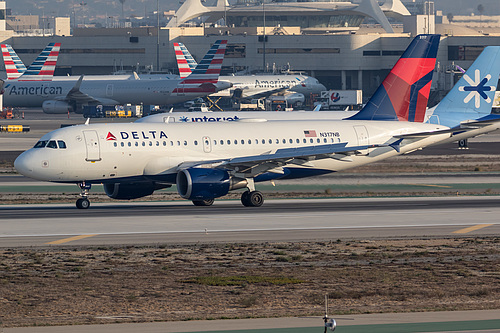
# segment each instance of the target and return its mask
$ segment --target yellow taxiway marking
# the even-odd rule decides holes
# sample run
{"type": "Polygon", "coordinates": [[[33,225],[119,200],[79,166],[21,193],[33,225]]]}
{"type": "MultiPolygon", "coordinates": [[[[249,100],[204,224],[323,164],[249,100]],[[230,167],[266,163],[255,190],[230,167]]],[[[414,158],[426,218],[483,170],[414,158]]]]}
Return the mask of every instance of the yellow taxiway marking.
{"type": "Polygon", "coordinates": [[[408,184],[406,185],[416,186],[433,187],[446,188],[450,188],[453,186],[441,185],[425,184],[408,184]]]}
{"type": "Polygon", "coordinates": [[[480,224],[466,228],[461,229],[453,232],[453,233],[458,234],[463,234],[478,230],[487,227],[494,225],[492,224],[480,224]]]}
{"type": "Polygon", "coordinates": [[[97,236],[97,234],[92,234],[88,235],[81,235],[63,239],[58,240],[46,243],[44,244],[53,244],[53,245],[66,243],[69,242],[78,240],[90,237],[97,236]]]}

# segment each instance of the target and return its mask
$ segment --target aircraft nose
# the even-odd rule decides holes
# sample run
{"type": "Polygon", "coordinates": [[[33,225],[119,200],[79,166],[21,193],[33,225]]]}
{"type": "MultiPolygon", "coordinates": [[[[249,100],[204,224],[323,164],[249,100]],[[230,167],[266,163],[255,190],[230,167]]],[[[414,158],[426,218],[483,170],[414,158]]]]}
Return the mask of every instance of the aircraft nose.
{"type": "Polygon", "coordinates": [[[26,151],[22,153],[22,154],[18,156],[14,162],[14,166],[17,171],[23,175],[30,177],[33,173],[33,162],[31,156],[32,155],[30,151],[26,151]]]}
{"type": "Polygon", "coordinates": [[[234,85],[230,82],[228,81],[224,81],[220,80],[216,83],[217,89],[218,91],[230,88],[234,85]]]}

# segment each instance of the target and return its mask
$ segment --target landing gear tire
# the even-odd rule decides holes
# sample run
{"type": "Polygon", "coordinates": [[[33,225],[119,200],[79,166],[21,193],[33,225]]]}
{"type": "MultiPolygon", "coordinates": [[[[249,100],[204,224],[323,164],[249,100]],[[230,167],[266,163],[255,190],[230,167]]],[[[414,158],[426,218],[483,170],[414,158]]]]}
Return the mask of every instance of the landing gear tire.
{"type": "Polygon", "coordinates": [[[88,209],[90,206],[90,201],[86,198],[81,198],[76,201],[76,207],[79,209],[88,209]]]}
{"type": "Polygon", "coordinates": [[[261,207],[264,202],[264,198],[261,192],[257,191],[246,191],[241,195],[241,200],[242,204],[246,207],[261,207]]]}
{"type": "Polygon", "coordinates": [[[213,205],[214,201],[214,199],[208,199],[204,200],[192,200],[193,204],[196,206],[209,206],[213,205]]]}

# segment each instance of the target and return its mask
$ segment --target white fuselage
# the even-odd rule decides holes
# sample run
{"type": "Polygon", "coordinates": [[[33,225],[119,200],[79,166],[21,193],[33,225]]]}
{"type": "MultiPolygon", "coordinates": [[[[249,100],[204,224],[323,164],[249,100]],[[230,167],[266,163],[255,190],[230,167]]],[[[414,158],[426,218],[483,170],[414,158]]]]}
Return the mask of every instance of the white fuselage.
{"type": "Polygon", "coordinates": [[[136,123],[154,123],[163,122],[168,123],[181,122],[188,123],[195,122],[199,123],[210,122],[227,122],[242,119],[255,119],[278,120],[296,120],[300,121],[317,120],[339,120],[347,118],[357,113],[359,111],[225,111],[219,112],[215,111],[213,112],[181,112],[161,113],[141,118],[136,121],[136,123]]]}
{"type": "Polygon", "coordinates": [[[232,83],[232,87],[218,92],[213,95],[231,97],[236,89],[241,90],[243,98],[251,97],[258,94],[264,94],[267,92],[283,89],[304,94],[304,96],[308,96],[311,94],[319,94],[327,88],[316,79],[312,77],[301,75],[236,75],[232,76],[221,76],[220,80],[232,83]]]}
{"type": "MultiPolygon", "coordinates": [[[[361,146],[371,144],[388,144],[394,142],[397,135],[433,131],[446,128],[442,126],[407,122],[367,121],[283,121],[251,122],[239,121],[230,123],[185,124],[146,123],[78,125],[59,129],[44,135],[40,141],[64,142],[65,149],[58,146],[30,149],[19,156],[15,163],[16,169],[25,176],[40,180],[58,182],[116,182],[137,179],[160,179],[164,183],[175,183],[175,176],[181,167],[193,162],[199,162],[274,153],[277,149],[318,146],[336,143],[347,143],[347,146],[361,146]]],[[[419,140],[403,140],[399,153],[391,147],[383,147],[367,149],[351,156],[335,155],[325,158],[313,160],[304,165],[292,161],[283,167],[289,169],[286,174],[288,178],[300,177],[343,170],[376,161],[424,147],[449,137],[449,133],[429,136],[419,140]]],[[[217,167],[209,163],[203,167],[217,167]]]]}
{"type": "MultiPolygon", "coordinates": [[[[161,105],[172,104],[190,100],[197,97],[208,95],[211,92],[191,92],[184,90],[177,92],[173,92],[179,85],[180,80],[120,80],[94,80],[82,81],[80,89],[81,92],[97,100],[102,104],[141,104],[161,105]]],[[[65,100],[68,93],[75,85],[76,81],[11,81],[6,82],[4,89],[4,105],[12,107],[38,107],[42,106],[43,102],[50,100],[65,100]]]]}

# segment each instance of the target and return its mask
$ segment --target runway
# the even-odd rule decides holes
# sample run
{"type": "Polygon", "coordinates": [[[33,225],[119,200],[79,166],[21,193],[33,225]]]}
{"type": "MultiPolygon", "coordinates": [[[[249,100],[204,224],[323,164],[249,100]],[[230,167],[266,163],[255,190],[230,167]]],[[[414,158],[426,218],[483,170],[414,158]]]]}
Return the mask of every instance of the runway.
{"type": "Polygon", "coordinates": [[[195,207],[189,202],[178,202],[95,204],[88,210],[78,210],[69,204],[28,205],[2,206],[0,210],[0,247],[31,246],[78,245],[147,244],[209,242],[284,241],[290,241],[351,238],[410,237],[448,237],[462,235],[500,235],[500,197],[473,197],[429,198],[388,198],[268,200],[261,208],[244,208],[239,201],[219,201],[211,207],[195,207]]]}

